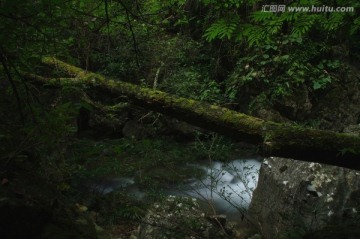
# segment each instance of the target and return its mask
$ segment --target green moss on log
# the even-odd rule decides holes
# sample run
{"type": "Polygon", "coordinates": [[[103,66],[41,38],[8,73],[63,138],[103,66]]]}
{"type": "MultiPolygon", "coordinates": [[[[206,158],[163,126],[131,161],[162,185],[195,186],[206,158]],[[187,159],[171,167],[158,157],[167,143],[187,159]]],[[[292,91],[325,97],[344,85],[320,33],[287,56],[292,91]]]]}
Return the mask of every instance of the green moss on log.
{"type": "Polygon", "coordinates": [[[164,92],[142,87],[129,83],[114,80],[95,73],[85,71],[81,69],[51,57],[47,57],[43,59],[43,63],[60,69],[75,78],[64,78],[48,80],[48,84],[60,85],[67,84],[84,84],[95,87],[99,87],[106,91],[114,94],[127,96],[134,104],[153,110],[176,117],[192,124],[212,130],[217,132],[224,133],[247,142],[258,144],[263,147],[263,154],[269,156],[288,157],[292,158],[360,169],[360,137],[332,132],[305,128],[297,126],[285,125],[272,122],[267,122],[261,119],[230,110],[219,106],[175,96],[164,92]]]}

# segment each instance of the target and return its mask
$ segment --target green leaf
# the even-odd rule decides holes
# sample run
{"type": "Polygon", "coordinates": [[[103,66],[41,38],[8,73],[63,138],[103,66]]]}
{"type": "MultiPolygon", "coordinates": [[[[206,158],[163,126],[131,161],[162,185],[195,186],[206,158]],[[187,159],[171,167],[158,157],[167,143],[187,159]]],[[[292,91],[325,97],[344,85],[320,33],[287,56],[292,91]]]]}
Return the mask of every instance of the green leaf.
{"type": "Polygon", "coordinates": [[[237,25],[235,22],[231,21],[227,21],[224,19],[220,19],[220,20],[214,23],[208,28],[203,36],[204,37],[205,37],[207,41],[211,41],[217,38],[221,39],[225,38],[230,39],[234,32],[237,26],[237,25]]]}
{"type": "Polygon", "coordinates": [[[250,16],[250,18],[253,22],[258,23],[259,23],[273,19],[277,16],[276,15],[272,13],[266,12],[259,11],[252,13],[250,16]]]}
{"type": "Polygon", "coordinates": [[[335,13],[331,13],[330,17],[327,19],[328,20],[323,22],[323,26],[326,30],[331,31],[337,30],[344,22],[343,20],[346,15],[343,13],[337,12],[333,12],[335,13]]]}

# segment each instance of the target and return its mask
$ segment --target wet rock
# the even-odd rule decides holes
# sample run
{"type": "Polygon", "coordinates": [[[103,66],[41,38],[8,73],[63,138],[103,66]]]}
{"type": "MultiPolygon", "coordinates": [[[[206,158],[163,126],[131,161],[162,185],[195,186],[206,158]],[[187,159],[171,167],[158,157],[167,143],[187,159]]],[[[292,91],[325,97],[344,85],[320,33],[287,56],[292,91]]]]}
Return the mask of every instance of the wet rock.
{"type": "Polygon", "coordinates": [[[358,223],[357,218],[359,218],[360,204],[357,202],[360,197],[360,172],[333,166],[323,165],[316,163],[297,161],[291,159],[287,159],[271,157],[264,160],[261,170],[257,188],[254,192],[249,212],[258,223],[264,238],[288,238],[295,235],[301,236],[311,231],[316,231],[332,224],[339,224],[358,223]]]}
{"type": "Polygon", "coordinates": [[[188,238],[215,238],[213,239],[229,238],[229,236],[234,234],[232,227],[226,224],[226,219],[222,216],[215,216],[209,217],[201,210],[197,201],[196,198],[168,196],[163,202],[154,204],[150,209],[135,233],[130,237],[133,239],[168,239],[177,238],[181,239],[188,238]]]}

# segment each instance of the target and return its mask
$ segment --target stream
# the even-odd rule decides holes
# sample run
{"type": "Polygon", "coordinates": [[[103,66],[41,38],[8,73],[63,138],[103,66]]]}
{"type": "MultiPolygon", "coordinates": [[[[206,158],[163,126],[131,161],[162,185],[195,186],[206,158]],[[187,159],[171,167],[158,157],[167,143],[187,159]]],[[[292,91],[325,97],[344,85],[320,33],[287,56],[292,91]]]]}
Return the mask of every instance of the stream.
{"type": "MultiPolygon", "coordinates": [[[[188,178],[182,185],[175,185],[165,189],[162,193],[166,195],[187,196],[194,197],[207,204],[219,214],[225,214],[229,220],[239,220],[239,210],[245,210],[249,207],[251,200],[253,191],[257,185],[259,171],[261,163],[261,158],[252,158],[250,159],[242,159],[234,160],[228,163],[224,163],[219,161],[215,161],[205,164],[188,164],[187,167],[194,167],[203,170],[205,175],[202,179],[188,178]]],[[[144,199],[146,192],[140,189],[133,178],[113,178],[108,180],[99,182],[95,182],[91,185],[91,189],[105,195],[117,190],[124,190],[128,193],[133,195],[140,200],[144,199]]]]}

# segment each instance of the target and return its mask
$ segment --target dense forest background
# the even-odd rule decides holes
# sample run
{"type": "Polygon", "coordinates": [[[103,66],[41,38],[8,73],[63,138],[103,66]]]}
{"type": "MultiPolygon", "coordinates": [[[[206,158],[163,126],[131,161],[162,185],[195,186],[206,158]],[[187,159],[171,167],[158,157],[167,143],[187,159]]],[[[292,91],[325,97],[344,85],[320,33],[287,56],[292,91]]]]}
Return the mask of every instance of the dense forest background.
{"type": "MultiPolygon", "coordinates": [[[[0,222],[19,221],[0,231],[4,235],[10,231],[22,234],[18,227],[25,228],[24,233],[35,238],[42,230],[42,238],[58,238],[49,235],[60,235],[62,226],[72,231],[60,238],[74,238],[71,233],[90,233],[83,238],[97,238],[87,227],[82,231],[71,224],[80,212],[106,229],[106,233],[125,235],[145,213],[147,207],[122,194],[105,198],[80,192],[81,185],[90,177],[104,178],[109,175],[128,175],[157,166],[174,167],[186,157],[188,161],[208,158],[229,159],[241,149],[248,154],[254,154],[256,149],[172,119],[166,116],[133,106],[123,97],[114,98],[101,92],[87,91],[87,86],[66,86],[62,90],[32,83],[26,75],[32,74],[50,77],[63,75],[41,63],[44,56],[52,56],[89,71],[96,72],[112,78],[163,91],[182,97],[204,101],[271,121],[342,132],[360,123],[360,90],[359,86],[360,46],[360,2],[353,0],[322,1],[318,0],[280,1],[275,3],[261,0],[34,0],[0,0],[0,89],[1,93],[0,110],[0,207],[6,216],[0,218],[0,222]],[[263,12],[263,6],[273,4],[291,6],[330,6],[353,7],[354,11],[313,13],[305,12],[263,12]],[[50,217],[52,225],[42,229],[50,217]]],[[[148,191],[149,202],[157,196],[156,190],[164,185],[158,176],[148,175],[150,180],[142,182],[148,191]]],[[[181,181],[181,176],[170,179],[181,181]]]]}

